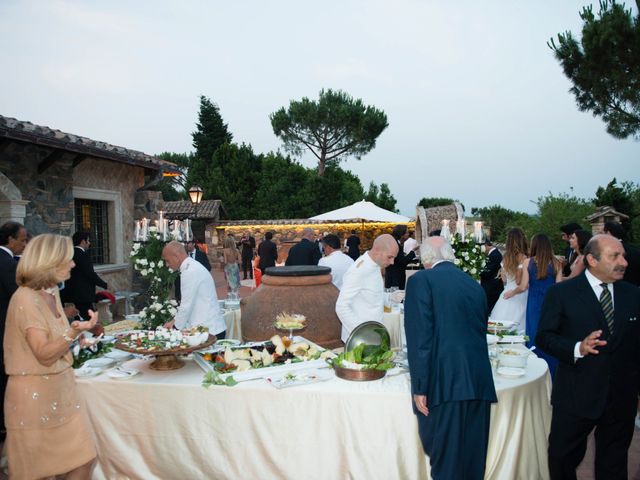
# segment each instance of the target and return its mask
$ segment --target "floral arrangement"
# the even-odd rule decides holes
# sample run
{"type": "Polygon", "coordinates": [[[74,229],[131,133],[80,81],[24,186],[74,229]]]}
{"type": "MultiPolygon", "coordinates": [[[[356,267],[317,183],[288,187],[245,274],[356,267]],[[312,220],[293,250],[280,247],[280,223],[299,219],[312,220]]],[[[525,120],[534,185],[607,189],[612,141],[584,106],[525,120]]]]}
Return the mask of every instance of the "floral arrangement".
{"type": "Polygon", "coordinates": [[[451,244],[456,258],[454,262],[459,268],[476,280],[480,280],[480,273],[484,270],[486,263],[486,256],[482,249],[482,245],[475,243],[472,235],[468,235],[462,240],[459,235],[455,235],[451,240],[451,244]]]}
{"type": "Polygon", "coordinates": [[[148,292],[151,303],[140,312],[141,322],[144,328],[152,329],[173,319],[177,310],[177,302],[169,298],[177,273],[170,270],[162,259],[162,251],[165,245],[161,239],[155,227],[150,227],[147,242],[135,242],[130,253],[130,260],[134,268],[143,278],[149,282],[148,292]]]}
{"type": "Polygon", "coordinates": [[[174,319],[177,312],[177,301],[173,299],[160,299],[156,296],[151,296],[151,304],[142,309],[139,314],[141,323],[143,328],[152,329],[161,326],[174,319]]]}

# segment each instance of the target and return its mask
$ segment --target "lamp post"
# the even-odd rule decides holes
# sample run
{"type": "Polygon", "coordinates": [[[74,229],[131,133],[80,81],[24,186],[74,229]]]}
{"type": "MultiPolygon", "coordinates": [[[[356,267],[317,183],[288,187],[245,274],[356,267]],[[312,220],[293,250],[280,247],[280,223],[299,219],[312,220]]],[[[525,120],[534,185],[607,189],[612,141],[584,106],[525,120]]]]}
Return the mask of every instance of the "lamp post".
{"type": "MultiPolygon", "coordinates": [[[[199,203],[201,203],[203,196],[203,192],[202,188],[196,185],[193,185],[188,192],[190,200],[194,206],[194,219],[197,219],[197,210],[199,203]]],[[[190,235],[188,232],[187,237],[190,241],[190,235]]]]}

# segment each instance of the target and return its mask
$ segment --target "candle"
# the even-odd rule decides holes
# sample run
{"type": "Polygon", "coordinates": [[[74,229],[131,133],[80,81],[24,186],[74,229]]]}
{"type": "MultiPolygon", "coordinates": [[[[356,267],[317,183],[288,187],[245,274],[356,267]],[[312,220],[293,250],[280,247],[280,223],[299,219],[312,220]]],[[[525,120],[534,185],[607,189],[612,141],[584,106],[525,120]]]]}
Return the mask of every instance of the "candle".
{"type": "Polygon", "coordinates": [[[177,241],[181,241],[181,234],[180,229],[181,231],[181,222],[178,220],[174,220],[173,223],[173,228],[171,234],[172,238],[177,241]]]}
{"type": "Polygon", "coordinates": [[[465,239],[465,231],[466,223],[464,219],[460,219],[456,221],[456,233],[459,237],[461,241],[465,239]]]}
{"type": "Polygon", "coordinates": [[[161,209],[158,212],[159,217],[158,222],[159,233],[164,233],[166,230],[166,225],[164,217],[164,213],[161,209]]]}
{"type": "Polygon", "coordinates": [[[478,243],[482,243],[483,241],[483,222],[481,221],[475,221],[474,224],[474,240],[478,243]]]}
{"type": "MultiPolygon", "coordinates": [[[[161,221],[162,233],[162,237],[163,241],[167,241],[168,231],[168,219],[164,218],[163,217],[161,221]]],[[[161,212],[160,212],[161,214],[163,213],[161,212]]]]}
{"type": "Polygon", "coordinates": [[[191,223],[190,219],[185,219],[183,223],[184,240],[186,241],[190,241],[192,239],[191,234],[191,223]]]}
{"type": "Polygon", "coordinates": [[[149,231],[148,219],[145,218],[147,217],[143,217],[142,222],[142,241],[147,241],[147,239],[149,231]]]}
{"type": "Polygon", "coordinates": [[[445,238],[448,242],[450,240],[451,236],[450,230],[449,227],[449,220],[447,219],[443,219],[441,223],[442,223],[441,232],[441,236],[445,238]]]}
{"type": "Polygon", "coordinates": [[[137,220],[135,222],[134,237],[134,241],[138,242],[141,239],[140,222],[141,221],[137,220]]]}

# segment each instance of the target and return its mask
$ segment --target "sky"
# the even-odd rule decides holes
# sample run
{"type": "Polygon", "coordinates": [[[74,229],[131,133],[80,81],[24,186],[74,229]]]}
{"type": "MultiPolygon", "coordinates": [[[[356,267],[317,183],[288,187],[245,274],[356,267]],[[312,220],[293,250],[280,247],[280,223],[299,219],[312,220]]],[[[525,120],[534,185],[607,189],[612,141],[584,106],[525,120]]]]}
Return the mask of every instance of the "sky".
{"type": "MultiPolygon", "coordinates": [[[[269,115],[292,100],[316,99],[321,88],[340,89],[386,112],[390,126],[378,138],[376,148],[360,160],[349,158],[340,165],[358,175],[366,190],[371,181],[388,184],[402,214],[414,216],[416,203],[423,197],[447,197],[461,200],[470,216],[470,208],[495,205],[535,214],[535,200],[551,192],[593,198],[596,189],[612,180],[638,182],[640,142],[611,138],[601,120],[578,110],[569,83],[546,41],[569,29],[579,37],[582,23],[578,13],[591,2],[569,0],[503,1],[367,0],[284,1],[246,0],[142,0],[130,1],[0,0],[0,114],[152,154],[191,151],[201,94],[216,103],[236,142],[250,144],[257,154],[283,149],[270,124],[269,115]]],[[[316,159],[309,153],[298,158],[303,165],[313,168],[316,159]]]]}

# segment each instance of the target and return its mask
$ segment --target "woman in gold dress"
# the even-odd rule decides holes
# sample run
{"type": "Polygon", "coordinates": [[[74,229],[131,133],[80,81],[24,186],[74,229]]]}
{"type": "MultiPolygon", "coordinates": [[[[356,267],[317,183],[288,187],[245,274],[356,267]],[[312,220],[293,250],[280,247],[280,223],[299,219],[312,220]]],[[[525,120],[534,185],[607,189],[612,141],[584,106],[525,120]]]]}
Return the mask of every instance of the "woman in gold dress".
{"type": "Polygon", "coordinates": [[[70,346],[83,331],[91,329],[97,322],[97,314],[90,311],[90,321],[68,323],[61,304],[57,284],[69,278],[72,266],[73,248],[70,238],[44,233],[32,239],[27,246],[17,268],[16,280],[19,287],[12,297],[8,308],[4,340],[4,361],[8,379],[4,407],[7,432],[6,444],[10,478],[33,479],[66,474],[67,479],[86,479],[90,477],[96,452],[87,415],[77,393],[70,346]]]}

